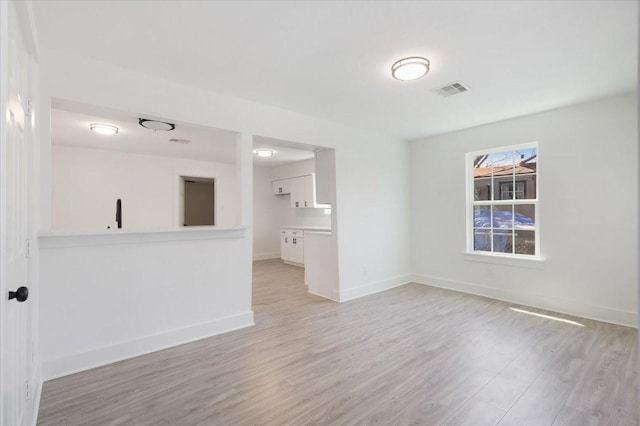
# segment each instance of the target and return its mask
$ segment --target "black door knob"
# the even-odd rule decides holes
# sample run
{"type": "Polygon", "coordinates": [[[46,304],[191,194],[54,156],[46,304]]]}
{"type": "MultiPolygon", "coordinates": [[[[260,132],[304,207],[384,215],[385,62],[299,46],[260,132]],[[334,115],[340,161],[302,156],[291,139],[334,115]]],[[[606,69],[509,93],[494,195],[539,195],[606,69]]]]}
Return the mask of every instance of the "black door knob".
{"type": "Polygon", "coordinates": [[[29,291],[27,287],[22,286],[18,288],[15,292],[10,290],[9,295],[9,300],[14,299],[14,298],[19,302],[23,302],[27,300],[29,295],[29,291]]]}

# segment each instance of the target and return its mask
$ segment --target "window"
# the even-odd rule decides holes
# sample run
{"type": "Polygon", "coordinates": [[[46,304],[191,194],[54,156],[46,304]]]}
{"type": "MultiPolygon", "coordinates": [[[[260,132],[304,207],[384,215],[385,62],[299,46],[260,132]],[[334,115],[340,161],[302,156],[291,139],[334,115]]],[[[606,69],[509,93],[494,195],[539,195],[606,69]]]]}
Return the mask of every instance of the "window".
{"type": "Polygon", "coordinates": [[[467,154],[467,184],[469,189],[467,193],[467,251],[486,254],[509,255],[520,257],[539,256],[538,197],[538,149],[537,142],[467,154]]]}
{"type": "MultiPolygon", "coordinates": [[[[500,195],[501,193],[500,200],[511,200],[514,196],[513,192],[514,190],[514,183],[508,182],[500,182],[500,195]]],[[[525,181],[515,181],[515,199],[525,199],[525,185],[526,185],[525,181]]]]}

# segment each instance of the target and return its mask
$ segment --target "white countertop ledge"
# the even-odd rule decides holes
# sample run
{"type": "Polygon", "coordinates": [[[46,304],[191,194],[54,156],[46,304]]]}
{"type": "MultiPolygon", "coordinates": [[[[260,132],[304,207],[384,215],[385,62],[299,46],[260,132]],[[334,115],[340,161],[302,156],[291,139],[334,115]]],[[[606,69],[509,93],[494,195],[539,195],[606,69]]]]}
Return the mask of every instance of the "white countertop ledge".
{"type": "Polygon", "coordinates": [[[310,236],[316,236],[314,235],[323,236],[330,236],[332,235],[331,231],[305,231],[305,236],[309,235],[310,236]]]}
{"type": "Polygon", "coordinates": [[[331,232],[331,227],[316,226],[281,226],[281,229],[294,229],[306,231],[322,231],[331,232]]]}
{"type": "Polygon", "coordinates": [[[96,246],[120,244],[127,244],[160,242],[206,240],[230,238],[242,238],[246,236],[246,227],[219,228],[214,226],[192,226],[194,227],[139,230],[117,229],[94,231],[46,231],[38,233],[38,242],[41,249],[87,246],[96,246]]]}

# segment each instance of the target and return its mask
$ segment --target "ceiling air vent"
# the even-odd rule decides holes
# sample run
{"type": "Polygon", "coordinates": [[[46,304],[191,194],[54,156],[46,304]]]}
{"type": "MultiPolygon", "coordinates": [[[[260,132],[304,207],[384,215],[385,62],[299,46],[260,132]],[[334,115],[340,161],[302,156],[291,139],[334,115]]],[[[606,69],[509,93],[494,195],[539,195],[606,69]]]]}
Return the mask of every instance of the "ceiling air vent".
{"type": "Polygon", "coordinates": [[[454,95],[465,92],[469,90],[468,86],[467,86],[460,82],[455,82],[435,90],[435,92],[439,94],[444,97],[448,97],[449,96],[454,95]]]}
{"type": "Polygon", "coordinates": [[[187,144],[191,142],[192,141],[188,139],[172,138],[168,140],[170,141],[168,142],[183,144],[187,144]]]}

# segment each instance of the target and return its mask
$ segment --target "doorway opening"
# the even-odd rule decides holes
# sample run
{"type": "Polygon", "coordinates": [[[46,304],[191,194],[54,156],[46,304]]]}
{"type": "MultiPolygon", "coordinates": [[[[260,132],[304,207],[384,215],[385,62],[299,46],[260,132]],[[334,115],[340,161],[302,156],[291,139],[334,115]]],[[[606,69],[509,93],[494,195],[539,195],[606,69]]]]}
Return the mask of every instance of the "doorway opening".
{"type": "Polygon", "coordinates": [[[253,163],[253,254],[254,268],[265,281],[254,282],[254,300],[259,304],[261,296],[272,297],[276,289],[264,283],[278,281],[268,279],[272,274],[284,273],[291,284],[287,297],[311,297],[307,293],[337,301],[338,292],[336,196],[335,173],[335,151],[331,148],[253,135],[254,158],[253,163]]]}
{"type": "Polygon", "coordinates": [[[183,226],[215,226],[215,179],[181,176],[182,185],[184,186],[183,209],[183,226]]]}

